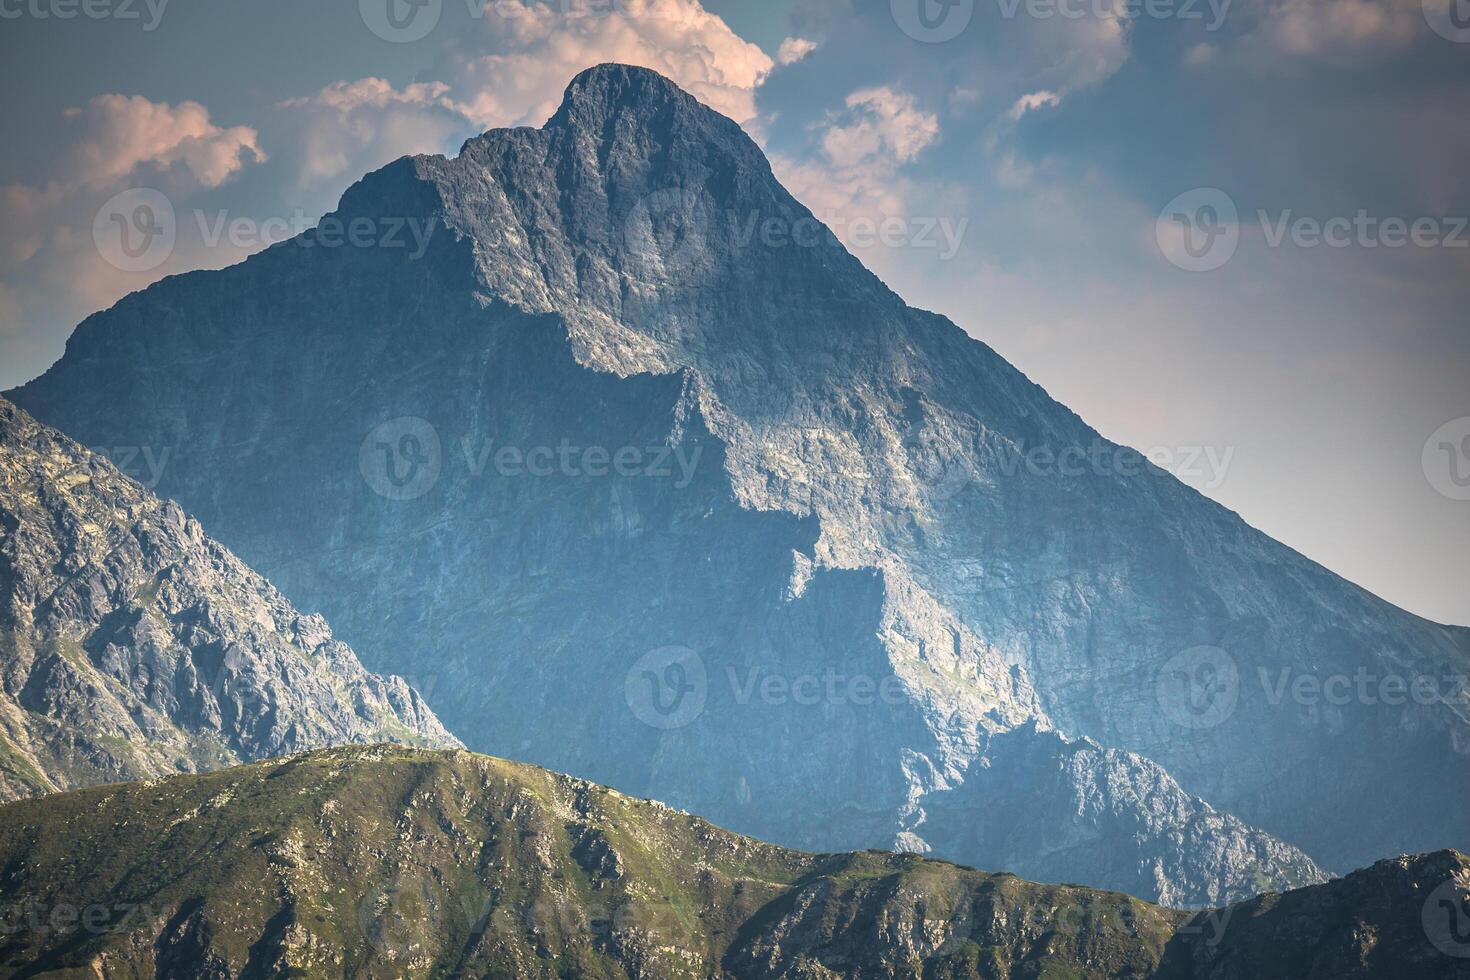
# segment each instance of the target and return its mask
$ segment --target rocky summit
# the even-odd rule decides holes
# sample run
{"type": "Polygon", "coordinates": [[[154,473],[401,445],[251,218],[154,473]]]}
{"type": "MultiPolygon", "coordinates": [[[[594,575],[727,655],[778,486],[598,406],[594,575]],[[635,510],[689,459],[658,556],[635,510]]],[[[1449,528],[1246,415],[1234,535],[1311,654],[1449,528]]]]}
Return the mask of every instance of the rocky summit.
{"type": "Polygon", "coordinates": [[[170,277],[81,323],[55,367],[11,394],[19,404],[86,444],[169,453],[157,485],[299,604],[322,611],[371,668],[406,675],[464,743],[684,806],[742,832],[817,851],[891,846],[1046,879],[1078,880],[1180,905],[1207,905],[1320,880],[1387,854],[1469,845],[1467,687],[1470,633],[1412,617],[1315,565],[1093,430],[991,350],[942,317],[911,308],[867,271],[778,182],[757,145],[738,127],[652,71],[606,64],[577,76],[544,127],[488,131],[452,157],[405,157],[352,185],[328,223],[227,269],[170,277]],[[1358,676],[1371,680],[1373,697],[1306,697],[1358,676]],[[356,224],[383,231],[347,242],[335,231],[356,224]]]}
{"type": "Polygon", "coordinates": [[[428,746],[457,746],[422,699],[400,678],[370,674],[318,616],[303,614],[171,502],[159,499],[105,458],[81,447],[0,398],[0,767],[0,799],[120,780],[207,769],[334,744],[391,741],[428,746]]]}
{"type": "Polygon", "coordinates": [[[1470,938],[1458,942],[1445,906],[1470,899],[1470,860],[1447,851],[1386,862],[1338,881],[1190,915],[1119,894],[1066,885],[1042,885],[913,855],[878,852],[810,855],[733,834],[675,809],[525,765],[476,755],[375,746],[333,749],[216,772],[76,791],[0,807],[0,971],[15,977],[210,978],[269,976],[318,977],[898,978],[1158,978],[1162,980],[1315,980],[1470,977],[1470,938]]]}

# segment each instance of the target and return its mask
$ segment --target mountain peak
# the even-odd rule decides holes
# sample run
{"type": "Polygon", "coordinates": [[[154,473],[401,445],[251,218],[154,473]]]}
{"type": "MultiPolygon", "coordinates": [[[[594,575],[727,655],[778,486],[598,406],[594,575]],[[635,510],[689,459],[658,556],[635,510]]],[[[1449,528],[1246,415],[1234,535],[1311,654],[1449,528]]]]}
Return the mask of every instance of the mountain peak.
{"type": "Polygon", "coordinates": [[[603,141],[638,132],[646,142],[666,148],[676,143],[691,146],[705,143],[747,159],[759,159],[764,166],[764,154],[737,123],[695,98],[675,82],[654,70],[625,64],[605,63],[583,70],[568,83],[561,105],[544,127],[548,131],[568,131],[591,134],[603,141]]]}

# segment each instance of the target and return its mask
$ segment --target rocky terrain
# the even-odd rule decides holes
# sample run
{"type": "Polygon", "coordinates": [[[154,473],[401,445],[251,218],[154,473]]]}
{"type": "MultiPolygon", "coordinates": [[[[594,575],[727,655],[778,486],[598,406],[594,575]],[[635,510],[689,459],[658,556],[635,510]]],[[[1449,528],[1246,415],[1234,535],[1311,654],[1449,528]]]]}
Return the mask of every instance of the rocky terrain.
{"type": "Polygon", "coordinates": [[[416,692],[401,679],[368,673],[319,616],[302,614],[256,573],[212,539],[174,503],[161,500],[106,460],[39,423],[0,398],[0,749],[0,799],[101,783],[208,769],[335,744],[389,741],[428,746],[457,746],[416,692]]]}
{"type": "Polygon", "coordinates": [[[458,157],[408,157],[364,178],[345,193],[333,221],[363,220],[385,232],[369,247],[333,245],[314,230],[228,269],[171,277],[82,322],[50,372],[12,393],[17,402],[86,443],[170,453],[158,485],[297,602],[322,611],[372,668],[407,675],[465,743],[687,807],[744,833],[817,851],[889,846],[1198,906],[1316,881],[1387,854],[1469,845],[1466,633],[1420,620],[1333,576],[1099,435],[989,349],[943,318],[908,307],[827,234],[793,236],[816,220],[778,184],[758,147],[734,124],[646,70],[602,65],[573,79],[559,112],[541,129],[495,130],[467,142],[458,157]],[[1298,699],[1293,683],[1362,675],[1376,684],[1430,682],[1430,698],[1298,699]],[[387,231],[409,219],[435,228],[423,252],[391,245],[387,231]]]}
{"type": "Polygon", "coordinates": [[[773,977],[1193,978],[1283,980],[1470,976],[1470,963],[1445,934],[1424,931],[1426,896],[1470,897],[1470,860],[1452,851],[1383,863],[1340,881],[1191,916],[1124,896],[1075,886],[1041,885],[910,855],[879,852],[810,855],[738,836],[678,810],[536,768],[477,755],[375,746],[333,749],[216,772],[76,791],[0,807],[0,970],[7,975],[187,978],[236,976],[773,977]]]}

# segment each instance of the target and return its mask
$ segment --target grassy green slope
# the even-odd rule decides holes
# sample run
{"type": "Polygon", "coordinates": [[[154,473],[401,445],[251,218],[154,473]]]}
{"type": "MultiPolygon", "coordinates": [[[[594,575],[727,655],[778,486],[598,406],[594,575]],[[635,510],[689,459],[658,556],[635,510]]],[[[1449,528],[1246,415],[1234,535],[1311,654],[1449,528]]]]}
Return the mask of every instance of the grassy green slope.
{"type": "MultiPolygon", "coordinates": [[[[1117,978],[1154,976],[1162,963],[1172,977],[1231,963],[1228,943],[1204,949],[1180,929],[1186,916],[1132,898],[1079,887],[1042,885],[912,856],[878,852],[814,856],[736,836],[689,814],[534,767],[467,753],[375,746],[334,749],[211,773],[87,789],[0,806],[0,976],[105,977],[854,977],[1117,978]]],[[[1250,936],[1288,941],[1261,907],[1246,912],[1250,936]]],[[[1300,917],[1319,904],[1307,889],[1288,902],[1300,917]]],[[[1463,873],[1467,862],[1456,854],[1445,867],[1463,873]]]]}

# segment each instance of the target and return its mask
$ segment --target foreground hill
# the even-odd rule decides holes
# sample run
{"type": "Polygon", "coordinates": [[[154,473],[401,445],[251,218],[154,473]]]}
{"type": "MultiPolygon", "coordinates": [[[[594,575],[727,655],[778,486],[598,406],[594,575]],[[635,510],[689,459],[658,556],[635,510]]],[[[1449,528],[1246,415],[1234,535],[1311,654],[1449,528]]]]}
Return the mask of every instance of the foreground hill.
{"type": "Polygon", "coordinates": [[[736,977],[950,977],[1389,978],[1470,976],[1470,961],[1446,955],[1422,926],[1426,895],[1464,898],[1470,862],[1453,852],[1390,861],[1339,881],[1192,917],[1121,895],[1073,886],[1040,885],[915,856],[880,852],[809,855],[741,837],[677,810],[533,767],[472,754],[376,746],[333,749],[211,773],[77,791],[0,807],[0,906],[7,910],[0,969],[6,976],[207,977],[259,976],[736,977]]]}
{"type": "Polygon", "coordinates": [[[0,799],[127,779],[214,768],[334,744],[388,741],[443,747],[457,745],[416,692],[401,679],[370,674],[318,616],[302,615],[273,587],[205,533],[175,503],[161,500],[103,458],[39,423],[0,398],[0,782],[0,799]]]}

